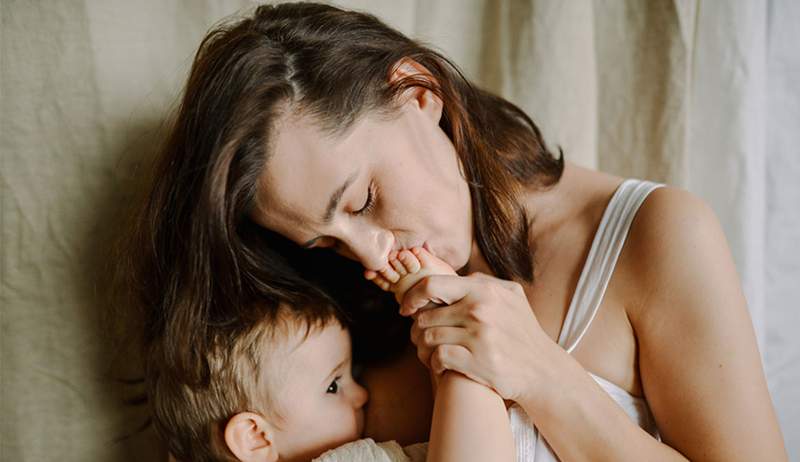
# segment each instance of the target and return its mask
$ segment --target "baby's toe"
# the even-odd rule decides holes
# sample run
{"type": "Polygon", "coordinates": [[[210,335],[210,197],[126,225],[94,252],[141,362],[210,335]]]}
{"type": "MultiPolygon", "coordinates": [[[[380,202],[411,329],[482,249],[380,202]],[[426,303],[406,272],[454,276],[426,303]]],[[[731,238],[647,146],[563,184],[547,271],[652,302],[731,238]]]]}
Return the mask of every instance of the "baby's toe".
{"type": "Polygon", "coordinates": [[[398,274],[401,278],[408,274],[408,271],[404,264],[399,260],[398,259],[389,260],[392,267],[398,274]]]}
{"type": "Polygon", "coordinates": [[[380,288],[385,291],[389,291],[390,287],[391,287],[391,283],[387,280],[379,273],[373,272],[372,277],[366,278],[372,282],[380,288]]]}
{"type": "Polygon", "coordinates": [[[391,283],[396,283],[400,279],[400,275],[394,270],[391,265],[383,269],[379,271],[379,272],[385,279],[391,283]]]}
{"type": "Polygon", "coordinates": [[[405,249],[400,252],[398,256],[398,260],[402,263],[409,273],[416,273],[421,269],[421,265],[419,259],[410,251],[405,249]]]}

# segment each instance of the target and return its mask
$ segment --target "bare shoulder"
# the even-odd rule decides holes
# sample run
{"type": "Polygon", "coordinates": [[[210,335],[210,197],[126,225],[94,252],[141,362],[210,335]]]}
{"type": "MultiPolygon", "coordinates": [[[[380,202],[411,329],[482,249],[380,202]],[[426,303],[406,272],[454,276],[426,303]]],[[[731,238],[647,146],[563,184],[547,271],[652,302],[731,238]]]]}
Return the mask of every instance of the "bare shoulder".
{"type": "Polygon", "coordinates": [[[718,219],[709,205],[693,194],[676,188],[666,187],[654,190],[642,205],[633,221],[628,239],[629,273],[635,275],[635,301],[628,313],[637,338],[639,369],[645,396],[652,410],[663,441],[693,460],[787,460],[786,454],[767,386],[752,324],[731,253],[718,219]]]}
{"type": "Polygon", "coordinates": [[[702,255],[704,259],[711,258],[710,264],[721,270],[728,272],[727,276],[736,279],[735,269],[725,235],[715,214],[709,205],[699,197],[687,191],[672,187],[663,187],[652,191],[638,210],[633,222],[626,245],[637,258],[632,260],[633,269],[640,281],[646,283],[651,287],[672,283],[688,282],[692,267],[687,264],[691,261],[698,263],[693,256],[702,255]]]}

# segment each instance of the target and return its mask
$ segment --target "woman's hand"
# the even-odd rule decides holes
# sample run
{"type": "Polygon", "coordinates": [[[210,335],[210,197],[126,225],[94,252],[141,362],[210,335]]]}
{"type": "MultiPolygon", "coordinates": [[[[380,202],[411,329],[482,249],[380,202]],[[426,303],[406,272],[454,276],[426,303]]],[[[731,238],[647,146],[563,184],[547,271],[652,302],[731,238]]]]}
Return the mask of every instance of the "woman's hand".
{"type": "Polygon", "coordinates": [[[475,273],[468,276],[434,275],[424,278],[406,293],[401,304],[401,314],[415,317],[411,333],[412,342],[417,346],[419,360],[438,374],[448,369],[462,373],[475,381],[491,387],[504,399],[519,401],[528,396],[534,396],[558,362],[558,354],[567,354],[545,334],[533,313],[520,284],[479,273],[475,273]],[[446,306],[427,308],[431,301],[442,303],[446,306]]]}

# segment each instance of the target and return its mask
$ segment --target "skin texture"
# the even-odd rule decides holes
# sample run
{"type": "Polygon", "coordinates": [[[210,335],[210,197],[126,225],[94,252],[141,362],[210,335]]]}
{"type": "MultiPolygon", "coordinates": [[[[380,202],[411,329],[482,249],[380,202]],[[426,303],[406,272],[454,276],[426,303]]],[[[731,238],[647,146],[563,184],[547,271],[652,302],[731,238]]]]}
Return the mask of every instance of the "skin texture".
{"type": "MultiPolygon", "coordinates": [[[[431,378],[435,385],[435,400],[427,456],[429,462],[482,462],[487,460],[512,462],[517,459],[508,416],[502,399],[490,388],[473,381],[459,373],[435,367],[431,378]]],[[[401,302],[409,288],[430,275],[457,275],[451,267],[422,248],[412,248],[390,253],[387,268],[368,277],[383,290],[392,291],[401,302]]]]}
{"type": "Polygon", "coordinates": [[[441,105],[432,98],[425,98],[427,110],[420,112],[417,104],[405,106],[402,114],[395,121],[382,121],[369,116],[361,120],[340,140],[329,140],[304,119],[296,120],[289,116],[278,124],[274,150],[261,182],[258,211],[253,217],[257,223],[274,230],[303,245],[315,238],[312,247],[333,247],[345,256],[362,262],[366,269],[381,270],[387,264],[389,251],[405,248],[425,247],[454,268],[462,268],[469,258],[472,239],[468,188],[458,169],[457,157],[451,142],[432,120],[441,112],[441,105]],[[353,182],[345,192],[330,224],[322,221],[331,194],[352,176],[353,182]],[[366,213],[356,214],[366,204],[371,184],[373,189],[374,206],[366,213]],[[298,172],[316,181],[297,181],[298,172]],[[413,215],[403,212],[414,209],[413,215]]]}
{"type": "MultiPolygon", "coordinates": [[[[453,146],[438,126],[442,104],[428,91],[420,90],[409,99],[397,121],[383,123],[366,118],[342,139],[324,139],[311,120],[290,119],[279,129],[276,150],[266,166],[256,221],[302,244],[317,236],[316,245],[329,246],[363,264],[367,274],[385,269],[391,251],[422,245],[465,276],[435,275],[424,278],[404,295],[401,313],[411,315],[434,299],[447,304],[417,317],[411,335],[422,363],[455,370],[521,404],[562,460],[787,460],[785,450],[767,389],[749,315],[726,241],[714,214],[699,198],[673,187],[653,191],[640,208],[598,314],[579,347],[570,356],[555,343],[594,234],[606,204],[622,179],[567,163],[562,180],[551,189],[523,191],[518,199],[533,219],[530,238],[535,250],[535,282],[523,285],[494,278],[472,239],[468,189],[459,174],[453,146]],[[664,439],[659,443],[634,424],[585,371],[589,370],[637,396],[646,396],[664,439]],[[359,172],[329,224],[320,220],[330,196],[354,170],[359,172]],[[367,214],[360,214],[372,183],[378,200],[367,214]],[[443,327],[455,328],[431,337],[422,332],[443,327]]],[[[373,397],[391,396],[411,374],[420,377],[424,372],[405,359],[365,378],[373,397]]],[[[395,424],[366,430],[380,435],[424,438],[428,423],[397,415],[395,424]]],[[[426,72],[412,63],[397,72],[426,72]]]]}
{"type": "Polygon", "coordinates": [[[302,340],[302,331],[293,332],[285,345],[265,345],[265,348],[277,349],[281,359],[269,362],[273,367],[266,366],[262,367],[262,374],[280,374],[281,380],[276,395],[276,403],[282,418],[280,422],[268,422],[262,417],[253,413],[243,413],[233,417],[226,428],[225,437],[229,447],[240,460],[249,461],[280,460],[289,462],[309,460],[327,450],[359,438],[363,432],[364,420],[363,408],[368,399],[368,392],[352,378],[351,371],[351,344],[348,331],[336,323],[330,323],[322,329],[312,329],[307,339],[302,340]]]}
{"type": "MultiPolygon", "coordinates": [[[[321,329],[312,331],[306,339],[301,338],[299,330],[291,333],[289,339],[262,346],[272,360],[260,367],[263,374],[281,376],[280,380],[263,379],[263,383],[269,383],[276,387],[277,405],[282,417],[281,422],[269,422],[259,415],[251,412],[244,412],[234,416],[226,427],[225,440],[232,452],[242,461],[294,461],[309,460],[328,450],[361,437],[363,430],[363,407],[367,399],[367,391],[355,382],[351,375],[350,337],[346,330],[332,323],[321,329]]],[[[486,460],[513,461],[515,456],[512,434],[502,399],[492,390],[456,372],[442,371],[432,418],[432,428],[427,460],[434,462],[482,462],[486,460]]],[[[407,250],[390,256],[391,272],[384,272],[393,282],[374,280],[402,297],[402,289],[430,274],[456,274],[446,263],[417,248],[414,253],[407,250]]]]}

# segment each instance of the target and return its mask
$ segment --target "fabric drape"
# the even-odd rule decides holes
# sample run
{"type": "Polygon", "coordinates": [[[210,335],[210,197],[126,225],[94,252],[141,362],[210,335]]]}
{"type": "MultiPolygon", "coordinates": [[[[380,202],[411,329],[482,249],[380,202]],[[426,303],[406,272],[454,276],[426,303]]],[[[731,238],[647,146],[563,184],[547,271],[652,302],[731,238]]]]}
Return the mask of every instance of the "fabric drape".
{"type": "MultiPolygon", "coordinates": [[[[668,183],[694,192],[712,205],[726,232],[749,304],[771,392],[792,460],[800,460],[800,338],[794,332],[800,324],[800,188],[796,180],[800,175],[800,3],[790,0],[734,0],[718,2],[695,0],[512,0],[341,0],[335,4],[371,12],[407,34],[429,43],[451,57],[470,79],[518,104],[539,124],[549,145],[562,147],[568,160],[619,175],[668,183]]],[[[0,119],[2,254],[0,362],[0,460],[157,460],[162,450],[150,430],[124,438],[146,420],[143,408],[123,403],[141,391],[141,384],[111,380],[137,377],[136,355],[118,351],[105,326],[112,309],[106,296],[109,250],[144,165],[163,134],[162,119],[176,101],[194,53],[205,31],[225,16],[254,7],[247,1],[79,1],[57,2],[4,0],[1,7],[0,119]]]]}

